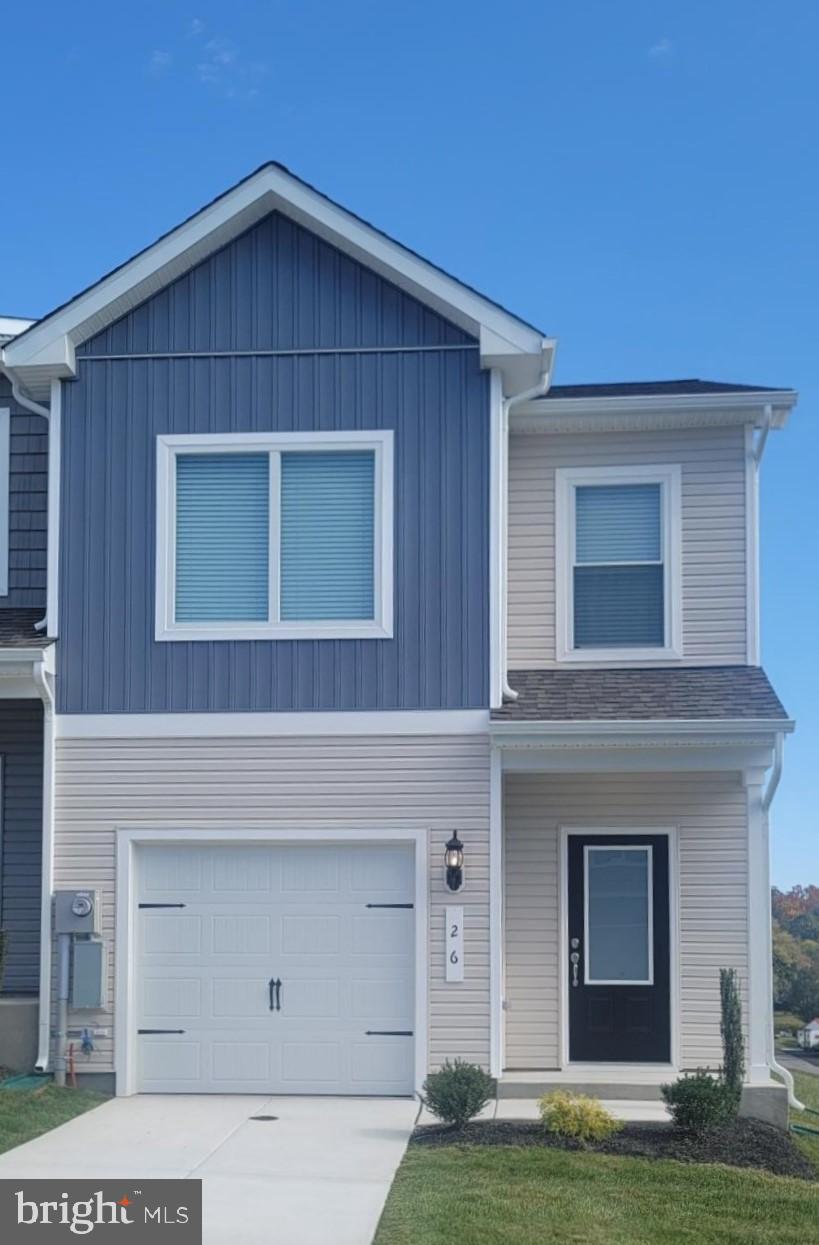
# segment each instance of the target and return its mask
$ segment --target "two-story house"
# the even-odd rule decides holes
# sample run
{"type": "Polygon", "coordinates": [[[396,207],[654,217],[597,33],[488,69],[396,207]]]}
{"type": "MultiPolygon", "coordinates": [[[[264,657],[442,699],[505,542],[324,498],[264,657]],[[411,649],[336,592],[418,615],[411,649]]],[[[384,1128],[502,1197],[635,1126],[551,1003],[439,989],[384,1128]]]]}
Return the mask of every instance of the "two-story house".
{"type": "MultiPolygon", "coordinates": [[[[769,430],[785,424],[793,392],[696,382],[625,386],[553,387],[555,341],[271,163],[3,346],[2,364],[22,438],[49,437],[48,561],[26,606],[28,681],[39,697],[7,702],[13,738],[28,713],[44,776],[38,1065],[62,1067],[66,1038],[92,1040],[79,1072],[118,1091],[411,1094],[447,1055],[489,1066],[507,1095],[558,1082],[644,1097],[680,1069],[720,1064],[719,967],[741,973],[749,1052],[746,1109],[776,1115],[784,1092],[772,1079],[767,812],[790,723],[759,666],[757,471],[769,430]],[[97,892],[109,970],[100,1008],[55,1012],[51,893],[97,892]],[[44,587],[46,628],[35,627],[44,587]]],[[[3,888],[38,884],[35,866],[15,872],[4,823],[3,888]]],[[[36,463],[19,467],[44,498],[44,450],[36,463]]],[[[5,803],[11,806],[12,755],[3,737],[5,803]]]]}

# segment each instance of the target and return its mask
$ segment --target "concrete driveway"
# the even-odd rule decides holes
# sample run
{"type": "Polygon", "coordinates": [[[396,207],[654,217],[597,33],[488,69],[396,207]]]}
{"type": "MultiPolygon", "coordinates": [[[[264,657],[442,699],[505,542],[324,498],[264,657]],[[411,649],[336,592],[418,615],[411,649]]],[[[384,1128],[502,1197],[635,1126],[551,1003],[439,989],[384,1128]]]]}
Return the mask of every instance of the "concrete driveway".
{"type": "Polygon", "coordinates": [[[209,1245],[269,1245],[273,1241],[294,1245],[370,1245],[392,1178],[402,1157],[419,1107],[408,1099],[381,1099],[230,1096],[145,1095],[113,1100],[0,1157],[0,1178],[29,1177],[199,1178],[203,1183],[204,1241],[209,1245]],[[275,1115],[273,1122],[253,1117],[275,1115]]]}

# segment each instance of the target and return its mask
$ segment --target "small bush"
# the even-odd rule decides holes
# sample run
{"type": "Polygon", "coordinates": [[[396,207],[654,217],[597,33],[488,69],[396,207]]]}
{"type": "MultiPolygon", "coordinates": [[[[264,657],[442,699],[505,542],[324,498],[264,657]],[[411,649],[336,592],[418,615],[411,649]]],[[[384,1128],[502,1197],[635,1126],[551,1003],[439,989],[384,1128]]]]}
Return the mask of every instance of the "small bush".
{"type": "Polygon", "coordinates": [[[541,1098],[538,1105],[542,1123],[549,1132],[582,1142],[601,1141],[618,1131],[622,1126],[602,1105],[597,1099],[557,1090],[541,1098]]]}
{"type": "Polygon", "coordinates": [[[478,1114],[496,1094],[495,1080],[478,1065],[456,1059],[452,1061],[446,1060],[439,1070],[429,1075],[423,1085],[422,1099],[427,1107],[436,1118],[455,1127],[462,1127],[478,1114]]]}
{"type": "Polygon", "coordinates": [[[736,1115],[736,1103],[733,1091],[721,1080],[700,1069],[694,1074],[682,1076],[672,1084],[661,1086],[662,1096],[668,1107],[675,1126],[698,1135],[731,1121],[736,1115]]]}

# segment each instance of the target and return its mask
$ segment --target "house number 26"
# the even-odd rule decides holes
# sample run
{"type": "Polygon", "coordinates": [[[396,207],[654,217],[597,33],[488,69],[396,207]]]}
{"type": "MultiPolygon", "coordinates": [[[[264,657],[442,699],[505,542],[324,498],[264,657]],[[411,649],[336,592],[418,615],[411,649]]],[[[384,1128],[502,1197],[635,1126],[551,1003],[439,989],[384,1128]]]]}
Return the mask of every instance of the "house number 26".
{"type": "Polygon", "coordinates": [[[447,982],[462,982],[464,977],[463,906],[447,906],[445,914],[446,933],[445,942],[446,968],[445,974],[447,982]]]}

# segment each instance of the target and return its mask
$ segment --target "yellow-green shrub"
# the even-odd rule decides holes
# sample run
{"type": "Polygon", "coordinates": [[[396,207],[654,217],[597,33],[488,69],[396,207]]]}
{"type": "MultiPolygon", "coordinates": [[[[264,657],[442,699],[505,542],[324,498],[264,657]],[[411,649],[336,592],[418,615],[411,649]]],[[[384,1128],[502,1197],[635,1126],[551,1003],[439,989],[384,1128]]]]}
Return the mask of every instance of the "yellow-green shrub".
{"type": "Polygon", "coordinates": [[[542,1097],[539,1101],[539,1110],[542,1123],[547,1130],[558,1135],[582,1141],[601,1141],[620,1130],[621,1125],[602,1105],[599,1100],[563,1091],[556,1091],[542,1097]]]}

